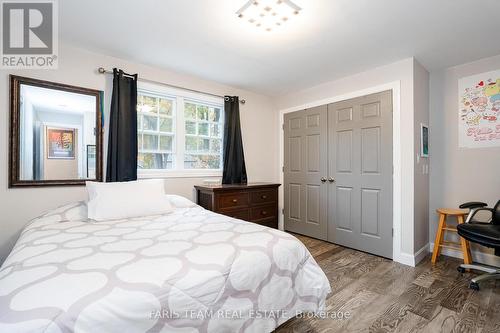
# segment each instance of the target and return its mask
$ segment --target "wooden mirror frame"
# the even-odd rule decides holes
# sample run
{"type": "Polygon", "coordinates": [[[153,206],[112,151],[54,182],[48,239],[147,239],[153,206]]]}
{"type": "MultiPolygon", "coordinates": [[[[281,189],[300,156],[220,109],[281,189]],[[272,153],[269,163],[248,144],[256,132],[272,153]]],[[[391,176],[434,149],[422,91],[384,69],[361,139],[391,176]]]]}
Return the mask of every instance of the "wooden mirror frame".
{"type": "Polygon", "coordinates": [[[95,181],[103,181],[103,130],[102,121],[103,117],[102,109],[103,93],[102,91],[47,81],[13,75],[10,75],[10,117],[9,140],[9,188],[18,187],[58,186],[72,186],[85,185],[85,181],[90,179],[73,179],[51,180],[20,180],[20,159],[20,90],[21,84],[81,94],[89,95],[96,98],[96,176],[95,181]]]}

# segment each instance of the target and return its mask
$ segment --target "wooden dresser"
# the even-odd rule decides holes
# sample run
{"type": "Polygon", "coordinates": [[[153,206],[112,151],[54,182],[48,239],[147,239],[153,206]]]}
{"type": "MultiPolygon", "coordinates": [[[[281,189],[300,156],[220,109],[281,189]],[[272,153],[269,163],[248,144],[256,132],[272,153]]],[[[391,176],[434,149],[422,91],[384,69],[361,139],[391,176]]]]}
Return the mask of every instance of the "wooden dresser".
{"type": "Polygon", "coordinates": [[[197,203],[205,209],[236,218],[248,221],[269,227],[278,229],[278,189],[281,184],[269,183],[247,183],[249,184],[219,185],[195,186],[197,193],[197,203]]]}

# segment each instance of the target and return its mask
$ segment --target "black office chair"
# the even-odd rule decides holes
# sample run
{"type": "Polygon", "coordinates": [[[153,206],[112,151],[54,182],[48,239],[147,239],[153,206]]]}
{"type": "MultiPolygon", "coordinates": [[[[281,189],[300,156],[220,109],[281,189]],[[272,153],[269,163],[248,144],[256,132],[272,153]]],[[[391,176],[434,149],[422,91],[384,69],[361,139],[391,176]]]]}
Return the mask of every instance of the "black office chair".
{"type": "MultiPolygon", "coordinates": [[[[487,204],[480,202],[470,202],[460,205],[460,208],[465,209],[471,209],[464,224],[459,224],[457,227],[458,234],[467,240],[487,247],[494,248],[496,256],[500,256],[500,199],[496,204],[494,208],[486,208],[487,204]],[[491,219],[487,222],[482,222],[475,219],[476,214],[481,211],[489,211],[491,214],[491,219]]],[[[500,269],[474,264],[463,264],[458,267],[459,272],[465,272],[466,269],[478,270],[487,273],[472,279],[469,286],[472,289],[479,290],[479,282],[494,279],[500,279],[500,269]]]]}

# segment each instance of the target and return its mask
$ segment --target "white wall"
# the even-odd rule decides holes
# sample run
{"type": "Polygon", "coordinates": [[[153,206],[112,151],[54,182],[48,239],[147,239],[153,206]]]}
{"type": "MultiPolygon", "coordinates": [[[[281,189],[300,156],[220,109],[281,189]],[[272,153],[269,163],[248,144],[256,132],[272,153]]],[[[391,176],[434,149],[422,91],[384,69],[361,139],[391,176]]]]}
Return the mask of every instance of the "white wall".
{"type": "Polygon", "coordinates": [[[421,123],[425,124],[429,126],[429,73],[424,67],[415,60],[414,63],[414,157],[414,251],[420,253],[418,260],[423,259],[428,252],[429,234],[428,226],[429,222],[428,218],[429,206],[429,158],[421,158],[421,123]]]}
{"type": "Polygon", "coordinates": [[[83,112],[83,136],[82,143],[83,141],[82,153],[82,157],[80,161],[82,170],[81,174],[83,178],[87,178],[87,145],[95,145],[96,143],[95,129],[96,125],[95,112],[83,112]]]}
{"type": "MultiPolygon", "coordinates": [[[[467,149],[458,147],[458,82],[460,78],[500,69],[500,55],[497,56],[431,73],[431,117],[430,121],[431,129],[431,138],[430,147],[431,151],[430,194],[429,229],[431,242],[434,242],[437,223],[436,209],[440,207],[456,207],[461,203],[468,201],[483,201],[491,205],[495,204],[500,198],[500,147],[494,148],[467,149]]],[[[491,253],[489,249],[473,246],[475,250],[491,253]]],[[[473,255],[473,259],[482,261],[486,260],[484,256],[473,255]]]]}
{"type": "Polygon", "coordinates": [[[34,145],[34,129],[36,117],[35,117],[33,105],[30,101],[25,99],[23,100],[20,112],[20,136],[21,134],[20,143],[20,156],[23,156],[23,160],[20,164],[20,179],[24,179],[28,180],[33,179],[33,167],[34,159],[33,161],[34,145]]]}
{"type": "MultiPolygon", "coordinates": [[[[9,84],[8,73],[96,89],[105,90],[105,120],[107,124],[112,84],[111,76],[98,74],[96,70],[101,66],[107,68],[119,67],[130,73],[139,73],[140,77],[222,95],[238,95],[247,101],[240,109],[243,138],[249,181],[277,181],[279,177],[278,172],[278,149],[276,137],[277,120],[271,100],[265,96],[170,71],[138,64],[112,57],[93,53],[65,45],[60,45],[59,70],[22,70],[9,72],[2,70],[0,74],[0,105],[2,117],[0,121],[0,168],[2,176],[0,178],[0,262],[2,262],[11,249],[24,225],[31,219],[45,211],[60,205],[85,198],[85,187],[61,187],[24,189],[8,189],[7,175],[8,165],[9,84]]],[[[193,185],[200,183],[203,179],[189,178],[166,179],[167,192],[193,197],[193,185]]]]}
{"type": "MultiPolygon", "coordinates": [[[[278,110],[283,110],[324,100],[343,95],[398,81],[400,82],[400,104],[401,158],[401,208],[401,244],[394,246],[399,246],[404,258],[394,258],[411,264],[414,254],[414,146],[414,136],[404,133],[414,133],[414,87],[413,75],[414,69],[414,58],[409,58],[404,60],[334,81],[329,82],[307,89],[282,96],[275,101],[278,110]]],[[[278,139],[282,132],[278,131],[278,139]]]]}

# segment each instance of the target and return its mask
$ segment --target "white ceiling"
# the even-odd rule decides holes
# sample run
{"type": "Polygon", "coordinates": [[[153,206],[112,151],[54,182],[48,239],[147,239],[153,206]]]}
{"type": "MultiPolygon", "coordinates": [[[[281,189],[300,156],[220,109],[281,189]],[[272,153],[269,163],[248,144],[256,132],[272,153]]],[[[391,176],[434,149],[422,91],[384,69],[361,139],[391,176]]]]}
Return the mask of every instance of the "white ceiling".
{"type": "Polygon", "coordinates": [[[28,85],[21,85],[21,93],[25,102],[31,103],[35,108],[60,112],[82,114],[86,112],[95,112],[96,108],[96,98],[93,96],[51,89],[28,85]]]}
{"type": "Polygon", "coordinates": [[[295,0],[303,9],[299,15],[293,18],[278,31],[265,32],[236,17],[235,13],[247,0],[66,0],[59,1],[60,33],[63,41],[77,46],[146,64],[172,69],[222,83],[274,96],[309,87],[409,57],[414,56],[430,71],[500,54],[500,0],[295,0]]]}

